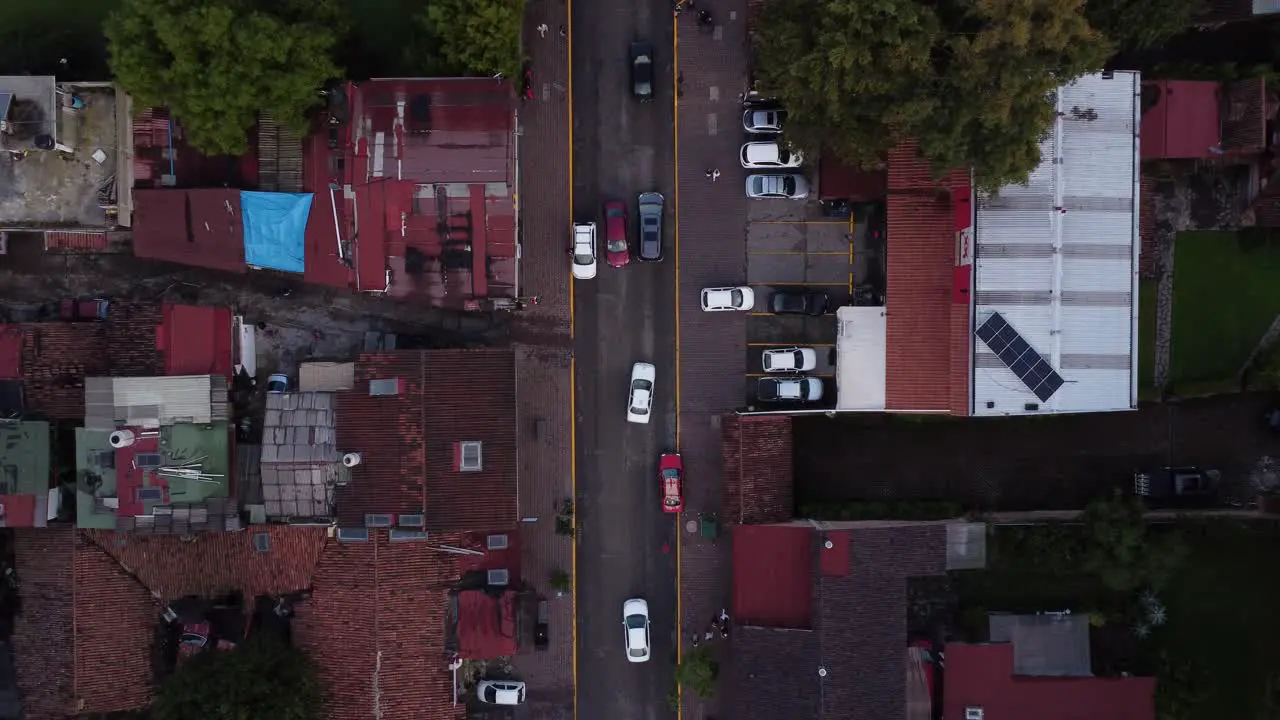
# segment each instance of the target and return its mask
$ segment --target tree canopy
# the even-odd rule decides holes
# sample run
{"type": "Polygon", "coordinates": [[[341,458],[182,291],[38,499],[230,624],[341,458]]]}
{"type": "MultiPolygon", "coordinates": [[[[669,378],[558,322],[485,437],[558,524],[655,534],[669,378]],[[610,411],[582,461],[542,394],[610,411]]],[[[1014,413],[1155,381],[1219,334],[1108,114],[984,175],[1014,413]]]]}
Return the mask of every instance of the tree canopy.
{"type": "Polygon", "coordinates": [[[856,166],[874,166],[901,141],[913,139],[940,171],[967,166],[973,168],[980,186],[987,188],[1023,181],[1039,162],[1038,142],[1053,121],[1052,95],[1057,87],[1090,71],[1101,69],[1112,49],[1110,41],[1086,22],[1083,0],[941,0],[928,4],[912,0],[792,0],[765,4],[755,42],[760,90],[781,100],[789,111],[788,132],[794,142],[813,151],[820,149],[856,166]]]}
{"type": "Polygon", "coordinates": [[[1204,5],[1203,0],[1087,0],[1086,16],[1091,25],[1118,44],[1121,51],[1140,51],[1156,47],[1188,28],[1194,16],[1204,5]]]}
{"type": "Polygon", "coordinates": [[[428,36],[437,63],[441,66],[437,73],[471,76],[492,76],[500,73],[508,78],[517,79],[521,66],[521,37],[525,0],[432,0],[416,20],[428,36]]]}
{"type": "Polygon", "coordinates": [[[152,707],[152,720],[317,720],[323,715],[320,688],[309,658],[282,639],[272,636],[260,635],[230,651],[208,650],[189,659],[158,687],[152,707]]]}
{"type": "Polygon", "coordinates": [[[109,17],[105,26],[112,70],[120,86],[132,95],[139,106],[167,106],[186,130],[188,144],[207,154],[242,154],[246,148],[246,132],[255,123],[257,111],[271,112],[277,122],[301,132],[306,128],[306,112],[320,101],[318,91],[326,81],[342,74],[331,58],[337,37],[342,31],[342,13],[328,0],[305,3],[300,0],[202,0],[125,0],[109,17]]]}

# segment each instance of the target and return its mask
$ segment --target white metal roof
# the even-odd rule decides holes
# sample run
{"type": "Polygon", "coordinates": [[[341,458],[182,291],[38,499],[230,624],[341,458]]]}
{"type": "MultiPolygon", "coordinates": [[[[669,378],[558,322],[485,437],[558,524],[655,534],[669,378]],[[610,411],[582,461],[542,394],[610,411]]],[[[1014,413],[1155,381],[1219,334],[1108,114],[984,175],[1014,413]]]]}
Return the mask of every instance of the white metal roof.
{"type": "Polygon", "coordinates": [[[886,406],[886,337],[887,329],[885,307],[840,307],[837,312],[838,329],[837,348],[837,411],[884,411],[886,406]]]}
{"type": "Polygon", "coordinates": [[[973,415],[1004,415],[1121,410],[1136,407],[1137,294],[1140,74],[1118,71],[1111,76],[1090,74],[1058,90],[1058,118],[1041,145],[1042,162],[1025,185],[1006,186],[994,197],[978,197],[975,226],[976,255],[974,273],[975,331],[996,310],[1062,377],[1066,383],[1043,403],[981,340],[974,341],[973,415]]]}

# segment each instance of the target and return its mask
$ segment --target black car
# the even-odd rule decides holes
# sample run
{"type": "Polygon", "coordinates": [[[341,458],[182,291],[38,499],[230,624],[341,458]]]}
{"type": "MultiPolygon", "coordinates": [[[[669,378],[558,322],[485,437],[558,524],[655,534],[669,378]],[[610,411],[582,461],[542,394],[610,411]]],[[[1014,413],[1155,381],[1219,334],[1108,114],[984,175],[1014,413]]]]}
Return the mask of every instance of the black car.
{"type": "Polygon", "coordinates": [[[800,314],[814,316],[819,316],[826,313],[830,302],[829,295],[821,292],[798,290],[781,290],[773,293],[770,298],[770,310],[776,314],[800,314]]]}
{"type": "Polygon", "coordinates": [[[631,70],[632,88],[634,96],[644,102],[652,100],[654,95],[653,80],[654,75],[653,66],[653,47],[647,43],[638,42],[631,45],[631,70]]]}
{"type": "Polygon", "coordinates": [[[638,216],[640,235],[639,260],[654,262],[659,261],[663,258],[662,237],[662,219],[664,203],[664,199],[662,195],[656,192],[647,192],[638,196],[638,216]]]}
{"type": "Polygon", "coordinates": [[[1150,506],[1163,507],[1191,507],[1212,505],[1217,495],[1219,480],[1219,473],[1213,470],[1205,471],[1195,467],[1167,467],[1152,471],[1139,471],[1134,474],[1133,493],[1150,506]]]}

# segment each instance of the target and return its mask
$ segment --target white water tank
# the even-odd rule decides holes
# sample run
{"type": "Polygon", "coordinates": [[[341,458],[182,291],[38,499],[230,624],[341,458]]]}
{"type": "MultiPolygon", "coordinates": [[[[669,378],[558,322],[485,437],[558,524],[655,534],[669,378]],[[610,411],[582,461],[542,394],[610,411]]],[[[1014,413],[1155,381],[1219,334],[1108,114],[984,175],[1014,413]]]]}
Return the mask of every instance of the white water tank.
{"type": "Polygon", "coordinates": [[[109,437],[109,442],[112,447],[118,449],[132,446],[136,440],[135,434],[131,430],[121,429],[112,432],[109,437]]]}
{"type": "Polygon", "coordinates": [[[353,452],[344,454],[342,458],[342,462],[344,466],[350,468],[359,465],[362,461],[362,457],[360,453],[353,452]]]}

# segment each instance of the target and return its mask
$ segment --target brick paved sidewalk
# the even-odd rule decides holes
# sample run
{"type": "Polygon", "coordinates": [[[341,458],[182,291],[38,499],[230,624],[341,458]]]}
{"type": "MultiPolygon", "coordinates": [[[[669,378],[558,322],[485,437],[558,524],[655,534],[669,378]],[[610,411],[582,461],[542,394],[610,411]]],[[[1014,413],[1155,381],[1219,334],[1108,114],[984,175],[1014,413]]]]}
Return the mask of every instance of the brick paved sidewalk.
{"type": "Polygon", "coordinates": [[[571,352],[569,276],[564,258],[570,224],[568,117],[568,43],[559,30],[568,23],[568,6],[563,0],[530,0],[526,7],[524,50],[533,63],[534,98],[521,105],[519,146],[520,186],[518,201],[522,255],[520,272],[521,294],[539,296],[539,304],[520,313],[512,334],[516,342],[519,445],[520,516],[537,520],[522,525],[522,572],[524,580],[550,602],[550,649],[540,652],[531,649],[531,628],[526,630],[524,649],[514,660],[515,671],[529,684],[529,695],[520,716],[556,720],[573,717],[574,700],[572,654],[574,616],[571,595],[558,596],[548,585],[552,570],[571,571],[571,539],[554,534],[555,517],[563,500],[572,496],[571,459],[571,352]]]}
{"type": "MultiPolygon", "coordinates": [[[[736,157],[742,141],[739,98],[748,86],[746,0],[699,0],[698,7],[710,11],[717,26],[710,32],[698,28],[691,12],[680,17],[678,44],[681,82],[678,119],[680,310],[680,440],[687,471],[685,522],[696,521],[699,513],[720,513],[723,506],[720,414],[742,404],[742,379],[740,371],[745,351],[745,313],[705,313],[700,310],[699,292],[703,287],[745,284],[747,204],[743,188],[744,174],[736,157]],[[704,175],[708,169],[721,171],[715,182],[704,175]]],[[[726,533],[713,543],[682,529],[681,552],[681,651],[688,653],[693,633],[704,633],[713,615],[729,604],[729,539],[726,533]]],[[[693,720],[719,715],[717,699],[699,700],[686,693],[682,717],[693,720]]]]}

